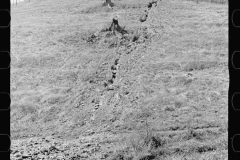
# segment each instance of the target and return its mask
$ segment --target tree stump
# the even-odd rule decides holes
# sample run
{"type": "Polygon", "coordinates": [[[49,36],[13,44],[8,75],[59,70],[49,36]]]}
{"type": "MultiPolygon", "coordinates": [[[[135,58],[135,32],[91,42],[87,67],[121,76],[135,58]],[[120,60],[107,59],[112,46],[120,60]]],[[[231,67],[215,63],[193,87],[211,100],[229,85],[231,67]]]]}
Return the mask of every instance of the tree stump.
{"type": "Polygon", "coordinates": [[[150,9],[152,8],[152,3],[150,1],[147,6],[149,10],[150,9]]]}
{"type": "Polygon", "coordinates": [[[147,6],[149,10],[150,9],[153,7],[153,4],[155,8],[157,5],[158,0],[153,0],[149,2],[147,6]]]}
{"type": "Polygon", "coordinates": [[[124,26],[123,28],[119,25],[118,21],[118,17],[117,16],[113,18],[112,21],[110,28],[107,30],[112,31],[113,34],[116,35],[115,33],[116,31],[122,34],[128,33],[126,32],[128,31],[124,30],[124,26]]]}
{"type": "Polygon", "coordinates": [[[113,6],[114,8],[114,4],[110,1],[112,0],[105,0],[105,3],[104,1],[103,6],[107,6],[112,8],[113,6]]]}

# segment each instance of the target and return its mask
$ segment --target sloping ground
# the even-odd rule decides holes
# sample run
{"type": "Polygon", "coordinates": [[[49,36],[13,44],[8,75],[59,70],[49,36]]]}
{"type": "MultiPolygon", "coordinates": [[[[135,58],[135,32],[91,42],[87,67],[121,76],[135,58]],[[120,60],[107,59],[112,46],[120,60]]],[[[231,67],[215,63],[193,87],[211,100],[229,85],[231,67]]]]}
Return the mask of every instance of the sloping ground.
{"type": "Polygon", "coordinates": [[[29,158],[41,158],[56,159],[61,156],[70,159],[136,159],[185,159],[227,159],[227,122],[228,70],[227,66],[228,44],[227,5],[202,2],[198,4],[190,1],[178,0],[166,0],[158,1],[157,5],[149,10],[147,21],[143,23],[138,22],[142,11],[147,9],[147,1],[122,0],[114,2],[116,7],[112,10],[102,5],[101,1],[76,0],[62,1],[41,0],[30,2],[24,2],[12,8],[11,39],[11,96],[12,100],[11,113],[12,159],[29,158]],[[119,34],[115,36],[104,29],[110,25],[112,17],[119,14],[119,24],[125,27],[128,33],[123,35],[119,34]]]}

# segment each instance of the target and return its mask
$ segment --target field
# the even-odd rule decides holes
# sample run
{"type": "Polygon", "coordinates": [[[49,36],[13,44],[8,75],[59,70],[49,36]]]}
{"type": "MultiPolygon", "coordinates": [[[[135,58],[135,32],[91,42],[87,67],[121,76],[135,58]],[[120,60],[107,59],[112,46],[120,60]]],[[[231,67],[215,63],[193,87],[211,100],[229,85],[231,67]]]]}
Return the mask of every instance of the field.
{"type": "Polygon", "coordinates": [[[140,23],[139,18],[147,8],[148,0],[111,0],[116,5],[111,9],[103,5],[103,0],[31,0],[31,2],[22,2],[11,8],[11,134],[12,141],[11,152],[11,159],[69,159],[73,160],[82,159],[97,160],[101,159],[116,160],[124,159],[145,160],[149,159],[180,160],[226,160],[228,156],[228,88],[229,84],[228,61],[228,3],[211,3],[207,1],[173,0],[158,0],[157,5],[149,8],[147,20],[140,23]],[[123,35],[117,32],[116,36],[107,30],[116,14],[120,26],[125,28],[127,33],[123,35]]]}

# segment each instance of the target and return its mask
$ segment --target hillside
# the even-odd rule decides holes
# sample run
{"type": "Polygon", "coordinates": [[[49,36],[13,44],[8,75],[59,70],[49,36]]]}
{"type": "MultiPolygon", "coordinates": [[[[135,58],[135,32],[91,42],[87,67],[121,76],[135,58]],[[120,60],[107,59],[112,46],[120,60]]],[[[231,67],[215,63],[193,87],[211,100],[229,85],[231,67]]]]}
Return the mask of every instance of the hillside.
{"type": "Polygon", "coordinates": [[[228,87],[229,83],[228,66],[228,4],[222,4],[181,0],[160,0],[149,10],[147,20],[141,24],[139,18],[143,11],[147,9],[148,0],[114,0],[115,7],[111,10],[106,6],[102,6],[103,0],[34,0],[30,2],[23,2],[11,7],[11,134],[12,140],[11,159],[31,158],[54,159],[115,159],[173,159],[223,159],[227,159],[228,137],[228,87]],[[110,26],[112,19],[116,14],[120,25],[129,33],[122,35],[118,33],[114,35],[105,30],[110,26]]]}

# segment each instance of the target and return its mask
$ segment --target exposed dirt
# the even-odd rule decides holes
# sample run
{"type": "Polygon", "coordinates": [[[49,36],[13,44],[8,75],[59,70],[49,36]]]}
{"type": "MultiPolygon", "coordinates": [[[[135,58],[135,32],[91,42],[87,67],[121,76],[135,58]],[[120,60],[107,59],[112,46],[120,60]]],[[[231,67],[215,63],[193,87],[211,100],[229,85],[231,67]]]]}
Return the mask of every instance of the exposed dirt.
{"type": "Polygon", "coordinates": [[[115,0],[113,10],[103,5],[104,1],[92,0],[68,0],[34,0],[36,1],[18,3],[18,6],[12,6],[11,41],[11,136],[12,140],[11,151],[11,159],[107,159],[111,160],[124,159],[164,159],[168,160],[193,159],[227,159],[228,137],[228,87],[229,83],[228,66],[228,5],[203,2],[198,3],[184,0],[161,0],[155,1],[133,0],[115,0]],[[119,16],[118,22],[121,27],[114,35],[109,29],[112,19],[115,15],[119,16]],[[146,21],[140,23],[139,18],[144,10],[149,11],[146,21]]]}

